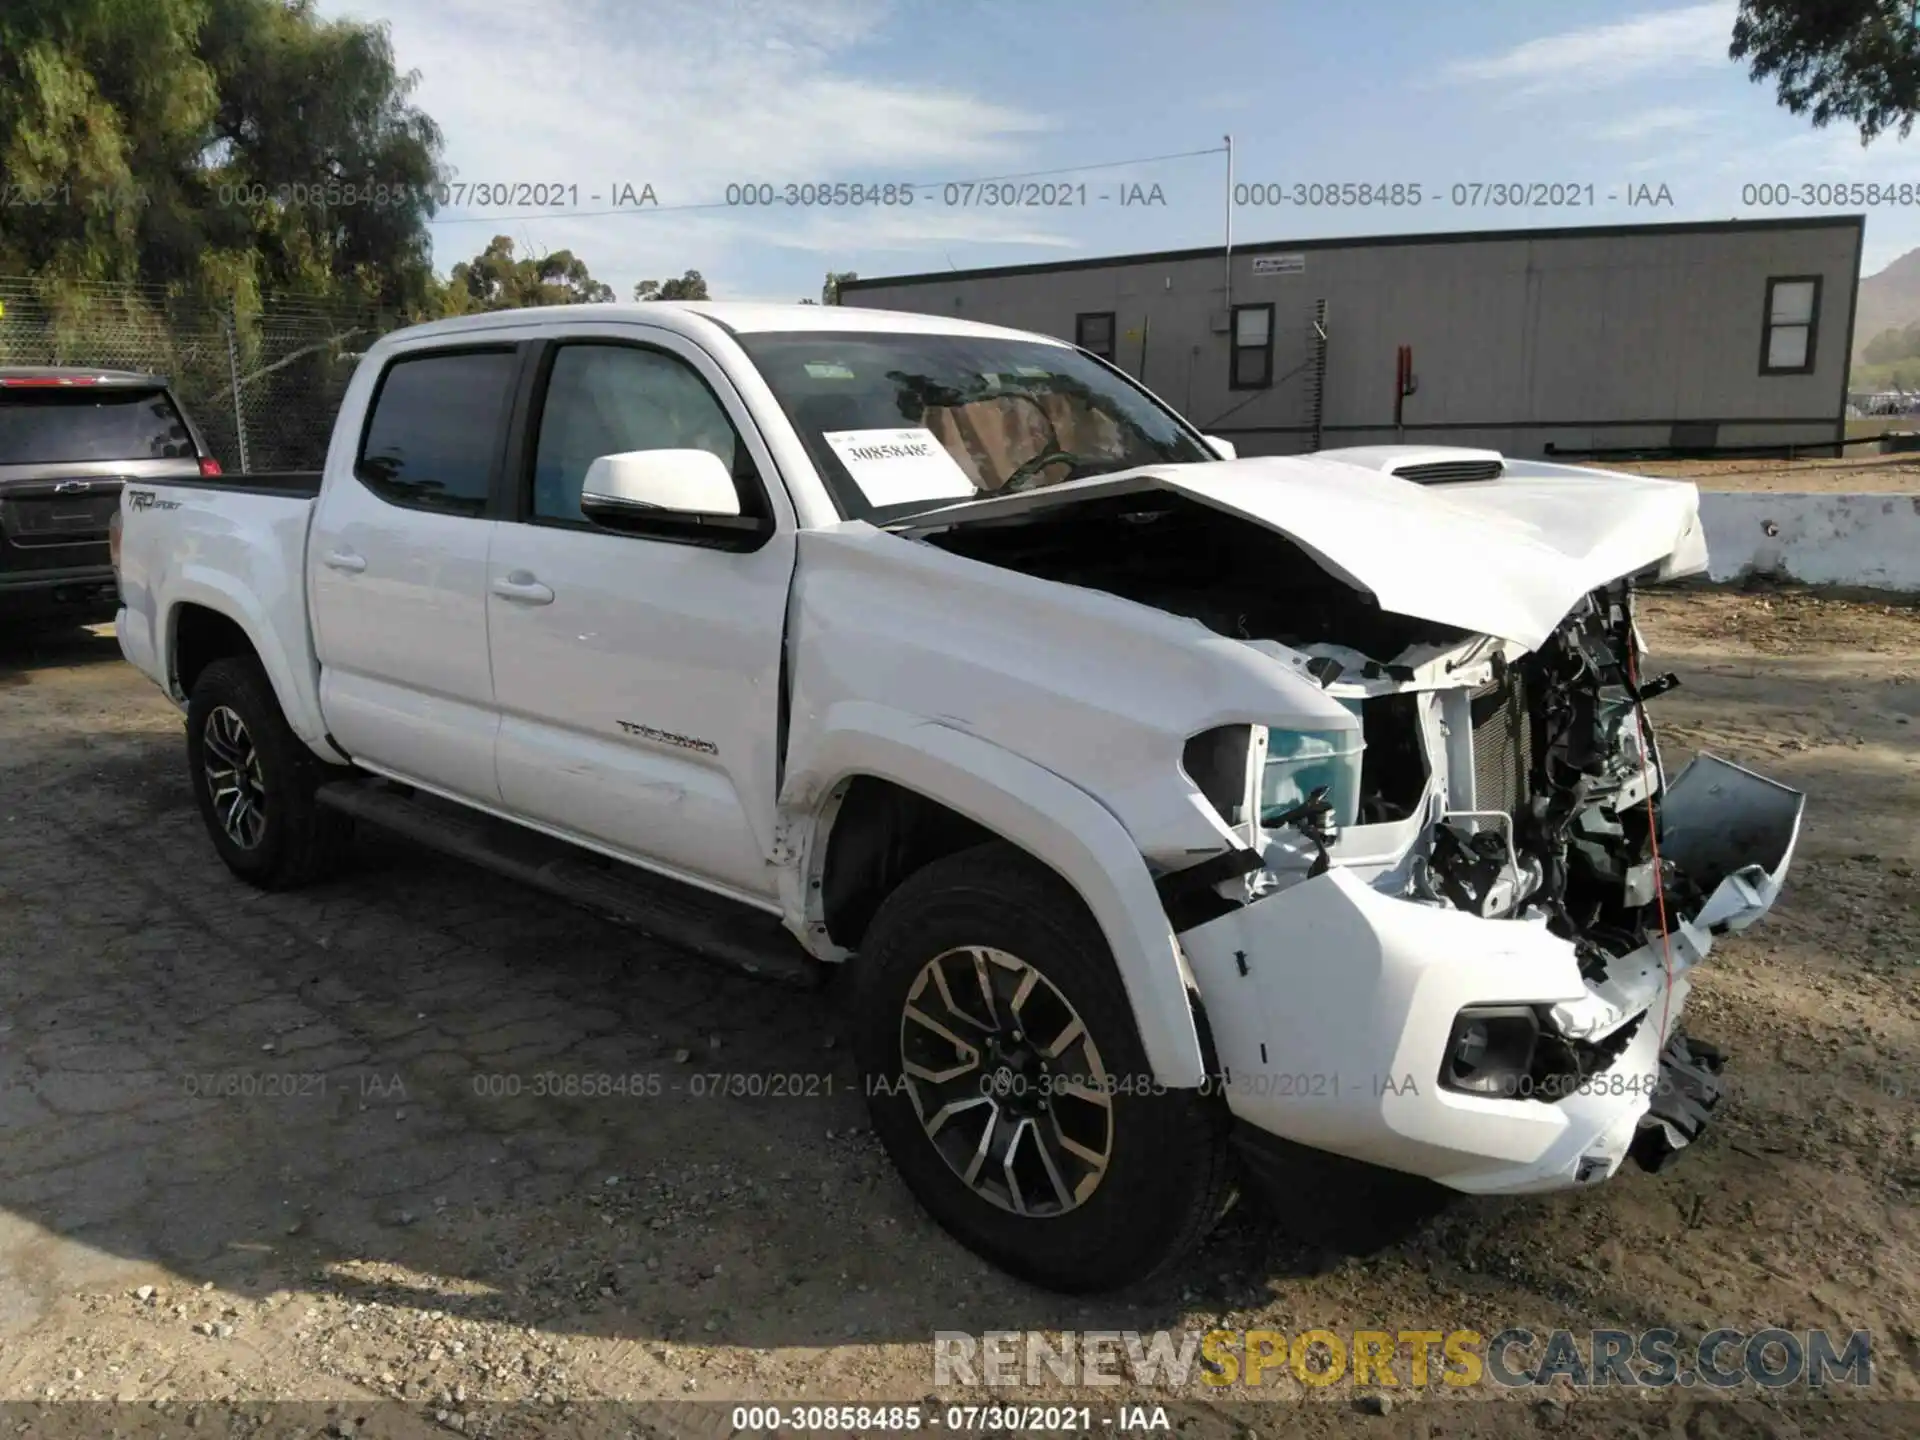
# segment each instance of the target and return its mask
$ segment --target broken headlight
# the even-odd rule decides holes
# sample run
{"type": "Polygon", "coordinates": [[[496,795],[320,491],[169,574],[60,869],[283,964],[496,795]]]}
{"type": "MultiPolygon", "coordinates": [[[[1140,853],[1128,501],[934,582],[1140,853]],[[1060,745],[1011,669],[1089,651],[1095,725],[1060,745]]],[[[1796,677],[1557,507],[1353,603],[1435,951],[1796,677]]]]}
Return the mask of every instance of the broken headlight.
{"type": "Polygon", "coordinates": [[[1488,1006],[1464,1008],[1456,1017],[1448,1039],[1439,1082],[1444,1089],[1484,1096],[1509,1097],[1526,1092],[1539,1033],[1539,1021],[1533,1009],[1523,1006],[1488,1006]]]}
{"type": "MultiPolygon", "coordinates": [[[[1329,802],[1331,826],[1338,828],[1355,824],[1359,811],[1362,755],[1365,744],[1358,726],[1350,730],[1296,731],[1268,728],[1266,755],[1260,778],[1260,812],[1262,825],[1270,827],[1282,823],[1278,818],[1324,788],[1329,802]]],[[[1357,702],[1342,702],[1357,713],[1357,702]]]]}

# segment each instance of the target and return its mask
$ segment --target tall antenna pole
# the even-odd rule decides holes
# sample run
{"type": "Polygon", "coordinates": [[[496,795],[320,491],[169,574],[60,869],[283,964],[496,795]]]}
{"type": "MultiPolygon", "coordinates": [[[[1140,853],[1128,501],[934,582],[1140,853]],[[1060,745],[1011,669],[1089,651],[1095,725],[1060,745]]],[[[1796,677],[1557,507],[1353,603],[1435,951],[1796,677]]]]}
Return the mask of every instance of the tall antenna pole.
{"type": "Polygon", "coordinates": [[[1225,302],[1230,326],[1232,313],[1232,292],[1231,269],[1232,260],[1234,167],[1233,162],[1233,141],[1230,134],[1223,137],[1226,151],[1225,238],[1224,258],[1225,268],[1225,302]]]}

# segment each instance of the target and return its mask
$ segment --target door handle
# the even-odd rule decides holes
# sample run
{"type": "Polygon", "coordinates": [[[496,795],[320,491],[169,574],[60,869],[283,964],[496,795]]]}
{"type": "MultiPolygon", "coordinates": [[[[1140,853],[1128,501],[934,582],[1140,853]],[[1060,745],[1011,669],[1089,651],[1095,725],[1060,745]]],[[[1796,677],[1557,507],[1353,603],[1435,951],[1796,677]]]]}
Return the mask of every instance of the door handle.
{"type": "Polygon", "coordinates": [[[330,568],[351,573],[363,572],[368,564],[364,557],[354,552],[346,550],[334,550],[323,556],[323,562],[330,568]]]}
{"type": "Polygon", "coordinates": [[[491,593],[501,598],[523,604],[542,605],[551,603],[555,599],[554,590],[538,581],[531,573],[523,570],[515,570],[505,577],[491,582],[491,593]]]}

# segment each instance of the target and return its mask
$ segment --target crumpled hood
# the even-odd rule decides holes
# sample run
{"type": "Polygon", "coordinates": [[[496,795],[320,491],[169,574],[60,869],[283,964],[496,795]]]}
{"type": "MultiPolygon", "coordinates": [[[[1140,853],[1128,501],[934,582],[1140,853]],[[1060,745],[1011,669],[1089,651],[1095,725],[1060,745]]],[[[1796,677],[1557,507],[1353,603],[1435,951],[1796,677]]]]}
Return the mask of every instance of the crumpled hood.
{"type": "Polygon", "coordinates": [[[1175,492],[1288,537],[1342,581],[1371,596],[1383,610],[1499,637],[1532,649],[1541,644],[1586,593],[1609,582],[1656,568],[1660,579],[1699,572],[1707,563],[1694,484],[1510,459],[1499,480],[1429,486],[1336,459],[1306,456],[1148,467],[963,503],[907,518],[888,528],[914,533],[1085,503],[1105,497],[1158,490],[1175,492]]]}

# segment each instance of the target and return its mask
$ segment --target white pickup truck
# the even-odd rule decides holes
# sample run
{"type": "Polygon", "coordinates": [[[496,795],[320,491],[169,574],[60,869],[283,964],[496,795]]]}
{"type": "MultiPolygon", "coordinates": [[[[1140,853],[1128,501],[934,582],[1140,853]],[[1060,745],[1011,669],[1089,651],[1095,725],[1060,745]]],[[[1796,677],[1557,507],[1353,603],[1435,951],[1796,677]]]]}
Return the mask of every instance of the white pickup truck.
{"type": "Polygon", "coordinates": [[[1643,676],[1631,585],[1705,567],[1693,486],[1452,449],[1379,448],[1238,461],[1121,372],[1065,342],[973,323],[857,309],[665,303],[494,313],[400,331],[371,348],[349,387],[320,476],[149,479],[127,485],[115,538],[122,651],[186,710],[188,762],[213,844],[240,878],[278,888],[322,874],[356,819],[398,829],[747,967],[824,974],[839,965],[874,1124],[911,1189],[966,1244],[1030,1280],[1073,1291],[1123,1284],[1169,1261],[1206,1229],[1245,1170],[1293,1188],[1328,1155],[1482,1194],[1589,1185],[1686,1145],[1717,1098],[1718,1055],[1677,1028],[1692,966],[1772,905],[1799,832],[1802,794],[1708,756],[1665,775],[1644,706],[1670,679],[1643,676]]]}

